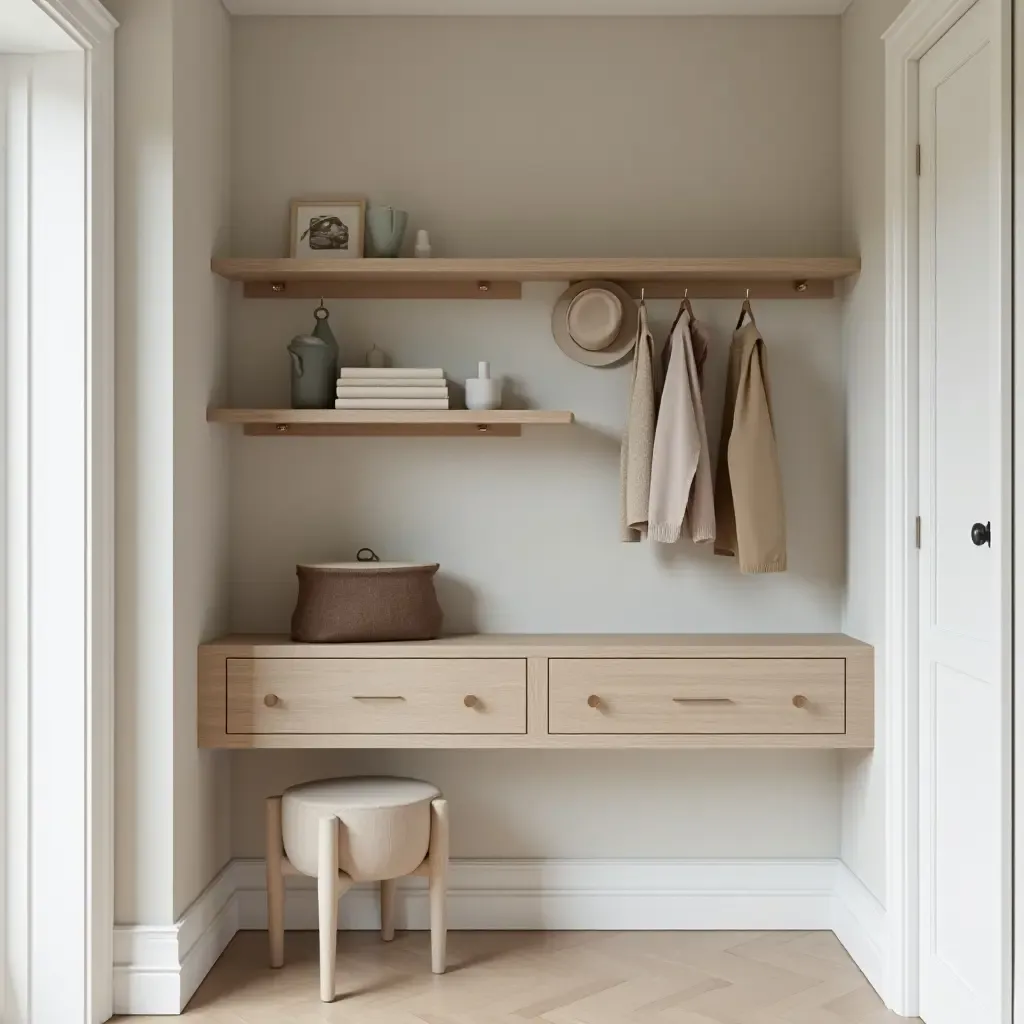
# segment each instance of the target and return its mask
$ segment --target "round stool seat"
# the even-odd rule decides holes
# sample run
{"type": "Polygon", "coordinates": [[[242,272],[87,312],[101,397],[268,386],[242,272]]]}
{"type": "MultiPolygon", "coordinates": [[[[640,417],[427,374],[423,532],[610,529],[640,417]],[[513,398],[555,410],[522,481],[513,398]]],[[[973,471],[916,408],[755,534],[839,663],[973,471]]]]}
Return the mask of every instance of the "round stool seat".
{"type": "Polygon", "coordinates": [[[440,796],[439,788],[419,780],[388,777],[357,777],[313,782],[287,789],[282,796],[283,845],[289,861],[303,874],[317,876],[319,820],[329,817],[339,818],[339,868],[354,881],[379,881],[408,875],[422,863],[428,852],[431,827],[430,802],[440,796]]]}

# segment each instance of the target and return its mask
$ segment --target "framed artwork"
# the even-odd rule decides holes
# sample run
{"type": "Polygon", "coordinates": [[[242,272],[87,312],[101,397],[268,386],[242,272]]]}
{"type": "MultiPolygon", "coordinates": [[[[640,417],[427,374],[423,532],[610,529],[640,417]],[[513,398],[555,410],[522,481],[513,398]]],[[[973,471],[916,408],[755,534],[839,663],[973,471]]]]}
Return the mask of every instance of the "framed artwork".
{"type": "Polygon", "coordinates": [[[365,197],[335,197],[320,199],[292,199],[291,207],[290,257],[298,259],[356,259],[364,257],[365,197]]]}

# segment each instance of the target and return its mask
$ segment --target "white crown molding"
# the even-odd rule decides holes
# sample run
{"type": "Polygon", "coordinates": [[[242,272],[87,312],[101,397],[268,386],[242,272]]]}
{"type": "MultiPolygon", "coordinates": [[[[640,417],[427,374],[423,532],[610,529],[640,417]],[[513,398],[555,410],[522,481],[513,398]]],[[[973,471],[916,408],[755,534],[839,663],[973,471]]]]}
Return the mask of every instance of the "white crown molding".
{"type": "MultiPolygon", "coordinates": [[[[694,861],[686,860],[457,860],[451,864],[448,906],[449,927],[455,930],[833,930],[872,983],[879,977],[885,940],[885,916],[880,906],[855,877],[835,859],[694,861]]],[[[178,1014],[237,931],[266,929],[265,863],[261,860],[233,860],[176,923],[167,927],[121,926],[115,929],[115,1013],[178,1014]]],[[[284,926],[292,931],[317,929],[316,879],[299,877],[288,880],[284,926]]],[[[349,891],[341,901],[340,928],[375,931],[380,925],[377,886],[362,884],[349,891]]],[[[401,929],[426,930],[429,923],[426,888],[422,879],[406,879],[399,884],[395,923],[401,929]]]]}
{"type": "Polygon", "coordinates": [[[230,14],[240,16],[279,15],[346,16],[711,16],[782,16],[805,15],[836,16],[842,14],[851,0],[223,0],[230,14]]]}
{"type": "Polygon", "coordinates": [[[45,13],[84,48],[91,49],[111,40],[119,23],[99,0],[33,0],[36,6],[45,13]]]}

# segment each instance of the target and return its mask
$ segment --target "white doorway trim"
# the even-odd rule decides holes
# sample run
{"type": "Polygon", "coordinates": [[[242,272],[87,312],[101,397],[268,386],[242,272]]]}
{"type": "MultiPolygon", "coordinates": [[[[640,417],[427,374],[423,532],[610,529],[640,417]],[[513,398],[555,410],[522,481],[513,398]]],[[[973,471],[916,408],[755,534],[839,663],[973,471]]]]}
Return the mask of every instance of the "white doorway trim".
{"type": "MultiPolygon", "coordinates": [[[[886,471],[885,596],[885,638],[881,658],[885,719],[880,731],[884,738],[886,812],[886,914],[888,925],[888,959],[883,996],[890,1008],[901,1015],[916,1016],[919,1006],[918,792],[919,788],[918,695],[918,564],[915,532],[918,498],[918,195],[917,156],[919,103],[918,80],[919,59],[973,6],[975,0],[912,0],[884,35],[886,55],[885,106],[886,369],[885,416],[886,471]]],[[[1004,0],[1002,30],[1003,53],[1010,54],[1011,0],[1004,0]]],[[[1010,105],[1009,78],[1005,94],[1010,105]]]]}
{"type": "Polygon", "coordinates": [[[16,756],[18,771],[6,774],[7,795],[16,794],[19,813],[4,823],[8,863],[4,884],[18,903],[1,908],[18,919],[8,946],[15,983],[0,1011],[4,1021],[43,1020],[58,1004],[68,1024],[106,1021],[112,1013],[113,849],[114,255],[114,20],[98,0],[30,0],[61,32],[53,54],[46,45],[25,54],[23,122],[25,180],[20,183],[19,232],[13,243],[19,272],[8,293],[18,308],[5,311],[18,330],[5,340],[6,368],[16,358],[19,372],[4,383],[9,398],[15,385],[20,391],[17,410],[4,409],[6,424],[15,428],[4,439],[4,451],[18,470],[5,478],[6,511],[17,510],[15,529],[4,523],[8,556],[12,538],[31,541],[17,550],[18,578],[8,575],[6,619],[17,628],[5,637],[5,694],[19,693],[3,724],[19,743],[2,751],[9,767],[16,756]],[[42,260],[37,240],[53,227],[43,200],[64,185],[75,242],[64,261],[42,260]],[[66,402],[49,403],[55,351],[65,357],[66,402]],[[54,566],[64,556],[68,583],[62,590],[54,566]],[[50,153],[66,154],[65,168],[43,158],[50,153]],[[51,357],[40,357],[33,373],[33,348],[51,357]],[[60,629],[68,629],[66,649],[61,649],[60,629]]]}

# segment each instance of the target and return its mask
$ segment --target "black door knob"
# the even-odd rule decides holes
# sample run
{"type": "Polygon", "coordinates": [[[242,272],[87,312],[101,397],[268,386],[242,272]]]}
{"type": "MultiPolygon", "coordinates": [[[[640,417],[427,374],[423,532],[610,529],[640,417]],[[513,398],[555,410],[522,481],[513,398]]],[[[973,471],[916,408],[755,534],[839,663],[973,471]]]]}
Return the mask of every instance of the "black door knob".
{"type": "Polygon", "coordinates": [[[974,523],[971,530],[971,539],[975,546],[982,546],[986,545],[991,546],[991,523],[974,523]]]}

